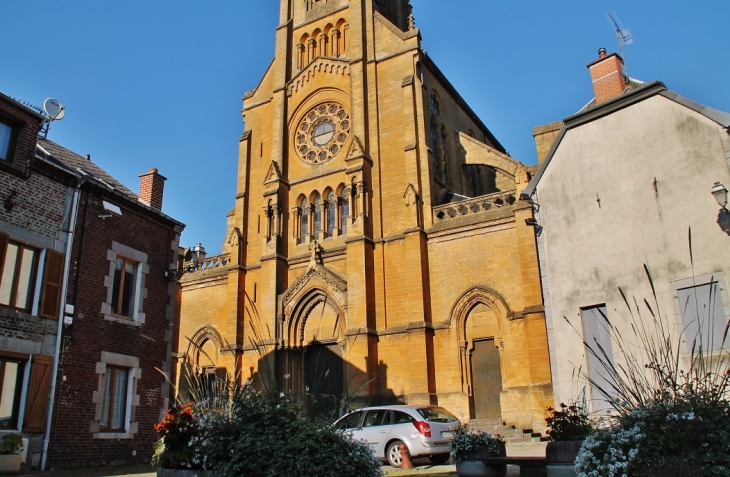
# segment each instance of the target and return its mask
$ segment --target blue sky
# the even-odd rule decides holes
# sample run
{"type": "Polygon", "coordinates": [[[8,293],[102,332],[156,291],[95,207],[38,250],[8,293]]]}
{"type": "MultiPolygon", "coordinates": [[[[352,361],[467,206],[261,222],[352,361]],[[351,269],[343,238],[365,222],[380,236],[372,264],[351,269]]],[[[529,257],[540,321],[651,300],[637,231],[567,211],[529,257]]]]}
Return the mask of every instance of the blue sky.
{"type": "MultiPolygon", "coordinates": [[[[246,91],[255,88],[272,59],[278,15],[278,1],[230,0],[123,0],[0,0],[0,92],[40,106],[46,97],[56,97],[67,107],[66,118],[53,124],[48,138],[82,155],[91,154],[93,160],[134,191],[138,190],[138,175],[156,166],[167,179],[163,211],[188,225],[180,243],[189,247],[200,240],[211,254],[219,251],[225,235],[226,213],[234,204],[238,140],[242,132],[241,99],[246,91]]],[[[586,64],[597,58],[598,47],[617,50],[616,38],[605,14],[617,12],[625,27],[631,28],[635,41],[624,50],[629,74],[643,81],[661,80],[674,91],[713,108],[730,111],[730,58],[726,33],[730,10],[729,1],[572,0],[564,2],[475,0],[412,0],[417,27],[421,28],[424,49],[514,158],[529,164],[537,162],[531,128],[570,116],[593,97],[586,64]]]]}

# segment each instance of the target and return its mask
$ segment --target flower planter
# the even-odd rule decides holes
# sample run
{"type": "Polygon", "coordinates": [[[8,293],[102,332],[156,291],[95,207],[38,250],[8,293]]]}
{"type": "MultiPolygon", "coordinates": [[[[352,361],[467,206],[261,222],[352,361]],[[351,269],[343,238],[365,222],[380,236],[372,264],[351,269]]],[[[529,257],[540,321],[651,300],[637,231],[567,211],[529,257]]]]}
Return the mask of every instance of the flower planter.
{"type": "Polygon", "coordinates": [[[456,472],[459,477],[504,477],[507,472],[507,465],[490,465],[482,463],[482,459],[489,457],[506,457],[506,450],[503,445],[499,453],[495,453],[485,450],[463,452],[461,459],[456,465],[456,472]]]}
{"type": "Polygon", "coordinates": [[[546,448],[546,456],[547,464],[546,468],[548,477],[575,477],[574,463],[584,440],[575,440],[573,441],[549,441],[546,448]]]}
{"type": "Polygon", "coordinates": [[[0,457],[0,474],[17,473],[19,472],[21,463],[22,456],[18,454],[2,454],[0,457]]]}
{"type": "Polygon", "coordinates": [[[200,470],[178,469],[157,469],[157,477],[216,477],[215,472],[210,470],[200,470]]]}

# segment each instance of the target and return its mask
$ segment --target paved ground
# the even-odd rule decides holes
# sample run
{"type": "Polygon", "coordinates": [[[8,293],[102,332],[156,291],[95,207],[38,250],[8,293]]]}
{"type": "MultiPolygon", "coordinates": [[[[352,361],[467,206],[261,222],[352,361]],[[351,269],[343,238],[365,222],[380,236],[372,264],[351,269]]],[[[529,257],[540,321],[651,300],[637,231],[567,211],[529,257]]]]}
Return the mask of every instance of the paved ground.
{"type": "MultiPolygon", "coordinates": [[[[22,475],[41,477],[156,477],[156,470],[149,465],[109,467],[65,470],[56,470],[42,473],[37,471],[21,472],[22,475]]],[[[403,477],[425,475],[429,477],[456,477],[455,467],[453,464],[433,465],[426,459],[415,459],[415,468],[408,470],[395,469],[387,465],[383,465],[383,471],[386,476],[403,477]]],[[[537,443],[533,445],[508,445],[507,452],[510,456],[525,455],[544,456],[544,443],[537,443]]],[[[507,477],[519,477],[519,466],[508,466],[507,477]]]]}
{"type": "MultiPolygon", "coordinates": [[[[43,473],[35,471],[33,472],[21,473],[21,475],[41,477],[156,477],[156,472],[147,465],[139,465],[135,466],[126,466],[82,469],[64,470],[57,470],[43,473]]],[[[417,466],[412,469],[408,470],[395,469],[386,465],[383,466],[383,470],[386,476],[395,476],[402,477],[426,475],[429,477],[456,477],[455,465],[440,465],[436,466],[417,462],[417,466]]],[[[514,466],[508,466],[508,470],[507,477],[519,477],[519,468],[514,466]]]]}

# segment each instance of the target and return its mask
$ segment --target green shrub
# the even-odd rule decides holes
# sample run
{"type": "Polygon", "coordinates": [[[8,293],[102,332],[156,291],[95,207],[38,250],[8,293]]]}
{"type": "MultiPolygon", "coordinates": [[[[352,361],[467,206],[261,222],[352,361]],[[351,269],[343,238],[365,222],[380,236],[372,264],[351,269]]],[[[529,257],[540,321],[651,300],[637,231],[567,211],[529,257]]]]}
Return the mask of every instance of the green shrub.
{"type": "Polygon", "coordinates": [[[266,397],[251,390],[246,393],[242,393],[225,405],[212,407],[205,403],[196,404],[194,412],[201,432],[192,439],[196,454],[199,458],[198,464],[205,468],[214,468],[221,477],[248,475],[267,477],[286,475],[337,477],[346,475],[356,477],[373,477],[382,475],[379,462],[365,443],[359,442],[327,425],[306,419],[300,419],[297,407],[278,398],[266,397]]]}
{"type": "Polygon", "coordinates": [[[551,407],[547,408],[549,415],[545,420],[548,427],[547,433],[553,441],[562,441],[583,439],[591,432],[592,426],[583,406],[576,403],[572,403],[568,405],[564,403],[560,403],[560,409],[555,409],[551,407]]]}
{"type": "Polygon", "coordinates": [[[2,454],[20,454],[24,447],[21,435],[16,433],[10,433],[2,436],[2,454]]]}
{"type": "Polygon", "coordinates": [[[452,456],[456,462],[461,462],[467,453],[478,451],[486,451],[495,455],[504,455],[505,443],[503,439],[499,434],[491,435],[482,431],[472,432],[468,424],[464,424],[456,433],[455,437],[449,444],[452,456]]]}

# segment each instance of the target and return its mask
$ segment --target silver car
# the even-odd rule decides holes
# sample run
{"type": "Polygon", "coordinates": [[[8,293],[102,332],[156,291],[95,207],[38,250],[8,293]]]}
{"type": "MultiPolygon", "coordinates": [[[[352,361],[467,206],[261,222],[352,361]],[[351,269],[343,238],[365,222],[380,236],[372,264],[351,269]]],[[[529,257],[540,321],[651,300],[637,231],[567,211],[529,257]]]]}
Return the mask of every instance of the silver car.
{"type": "Polygon", "coordinates": [[[334,423],[335,428],[352,434],[355,439],[363,440],[369,444],[377,457],[388,462],[392,467],[400,467],[402,462],[399,446],[402,443],[406,445],[411,457],[427,456],[433,464],[445,463],[450,457],[449,443],[454,439],[455,433],[460,427],[460,421],[452,414],[441,407],[425,405],[396,405],[386,406],[365,407],[345,415],[334,423]]]}

